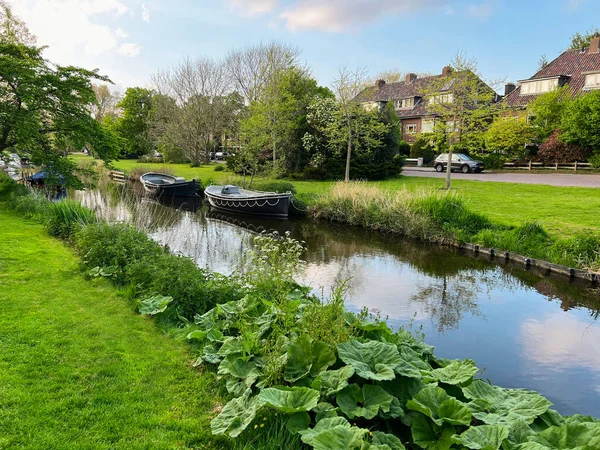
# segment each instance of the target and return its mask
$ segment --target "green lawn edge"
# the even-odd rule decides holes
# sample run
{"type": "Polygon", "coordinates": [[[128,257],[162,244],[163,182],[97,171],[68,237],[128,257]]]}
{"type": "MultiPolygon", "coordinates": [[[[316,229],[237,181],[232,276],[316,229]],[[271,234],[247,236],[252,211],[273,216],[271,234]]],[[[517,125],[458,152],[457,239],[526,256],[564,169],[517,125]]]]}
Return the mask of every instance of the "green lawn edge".
{"type": "Polygon", "coordinates": [[[107,280],[87,280],[80,271],[77,258],[62,242],[47,235],[42,225],[22,218],[0,202],[0,290],[2,299],[0,313],[0,449],[169,449],[186,448],[219,449],[228,447],[226,442],[211,435],[209,423],[220,400],[214,373],[191,368],[188,346],[159,330],[151,319],[138,315],[130,303],[107,280]]]}

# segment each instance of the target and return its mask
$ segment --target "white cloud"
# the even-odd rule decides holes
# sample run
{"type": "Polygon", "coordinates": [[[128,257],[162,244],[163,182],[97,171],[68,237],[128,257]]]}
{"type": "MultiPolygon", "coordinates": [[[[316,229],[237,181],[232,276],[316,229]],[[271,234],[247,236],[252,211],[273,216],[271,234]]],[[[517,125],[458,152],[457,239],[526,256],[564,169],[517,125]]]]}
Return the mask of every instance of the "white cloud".
{"type": "Polygon", "coordinates": [[[146,4],[144,3],[143,2],[141,7],[142,9],[142,20],[145,22],[150,23],[150,11],[146,4]]]}
{"type": "Polygon", "coordinates": [[[230,7],[233,9],[238,11],[241,15],[246,16],[255,16],[267,13],[272,11],[279,5],[279,0],[229,0],[230,7]]]}
{"type": "Polygon", "coordinates": [[[38,43],[49,47],[46,52],[46,56],[60,63],[72,63],[80,55],[95,56],[118,49],[118,40],[126,37],[127,33],[119,28],[114,28],[108,25],[131,10],[122,0],[9,0],[13,7],[15,13],[25,21],[34,35],[38,36],[38,43]]]}
{"type": "Polygon", "coordinates": [[[280,17],[286,21],[287,28],[291,30],[312,29],[319,29],[331,32],[341,32],[376,20],[386,16],[395,16],[412,13],[417,11],[440,7],[446,2],[442,0],[380,0],[376,1],[364,0],[331,0],[327,1],[317,0],[300,0],[280,13],[280,17]]]}
{"type": "Polygon", "coordinates": [[[138,44],[132,43],[124,43],[119,46],[118,50],[117,50],[119,54],[129,57],[134,57],[138,55],[141,50],[141,48],[138,44]]]}
{"type": "Polygon", "coordinates": [[[124,39],[128,37],[128,34],[120,28],[119,28],[115,30],[115,36],[120,39],[124,39]]]}
{"type": "Polygon", "coordinates": [[[493,7],[492,2],[488,1],[475,4],[469,4],[466,9],[466,15],[471,18],[483,20],[488,19],[492,15],[493,11],[493,7]]]}

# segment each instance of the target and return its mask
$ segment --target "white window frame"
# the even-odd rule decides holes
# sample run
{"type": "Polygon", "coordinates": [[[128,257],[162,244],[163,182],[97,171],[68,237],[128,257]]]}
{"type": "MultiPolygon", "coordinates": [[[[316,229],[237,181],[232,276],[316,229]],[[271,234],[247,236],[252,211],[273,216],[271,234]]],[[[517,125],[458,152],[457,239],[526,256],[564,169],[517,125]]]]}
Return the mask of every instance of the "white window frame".
{"type": "Polygon", "coordinates": [[[435,126],[435,120],[433,119],[422,119],[421,128],[421,132],[424,133],[430,133],[434,132],[435,126]]]}
{"type": "Polygon", "coordinates": [[[544,93],[549,92],[559,87],[559,78],[558,77],[554,78],[538,80],[534,80],[522,82],[521,86],[520,95],[538,95],[544,93]]]}
{"type": "Polygon", "coordinates": [[[599,89],[600,87],[600,72],[596,73],[586,74],[586,76],[584,88],[587,89],[599,89]],[[590,80],[594,80],[591,83],[590,80]]]}
{"type": "Polygon", "coordinates": [[[411,135],[413,135],[417,133],[417,125],[415,124],[405,124],[404,129],[406,134],[411,135]]]}

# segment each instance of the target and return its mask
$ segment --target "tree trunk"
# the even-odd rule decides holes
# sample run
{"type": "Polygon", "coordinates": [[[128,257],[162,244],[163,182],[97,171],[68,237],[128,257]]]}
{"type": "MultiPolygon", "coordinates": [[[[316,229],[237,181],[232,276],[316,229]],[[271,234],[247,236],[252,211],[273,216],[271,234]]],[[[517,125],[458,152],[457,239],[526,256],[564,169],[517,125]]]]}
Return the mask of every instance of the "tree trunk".
{"type": "Polygon", "coordinates": [[[446,176],[445,187],[446,191],[451,189],[451,173],[452,161],[453,149],[453,145],[452,143],[449,147],[448,156],[448,160],[446,176]]]}
{"type": "Polygon", "coordinates": [[[349,134],[348,139],[347,156],[346,160],[345,177],[345,182],[348,183],[350,179],[350,163],[351,159],[352,143],[352,135],[350,131],[349,134]]]}

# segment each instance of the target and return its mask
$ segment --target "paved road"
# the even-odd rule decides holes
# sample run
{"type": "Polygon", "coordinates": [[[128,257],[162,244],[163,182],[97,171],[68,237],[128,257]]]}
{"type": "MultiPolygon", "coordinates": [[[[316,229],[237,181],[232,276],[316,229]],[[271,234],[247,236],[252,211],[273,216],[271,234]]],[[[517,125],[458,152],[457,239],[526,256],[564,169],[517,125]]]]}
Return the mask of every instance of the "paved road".
{"type": "MultiPolygon", "coordinates": [[[[558,186],[564,186],[587,187],[600,188],[600,174],[591,174],[537,173],[490,172],[484,171],[483,173],[475,174],[476,173],[464,174],[453,171],[452,178],[456,179],[517,183],[530,184],[536,184],[558,186]]],[[[404,166],[402,174],[406,176],[433,178],[445,178],[446,173],[438,173],[432,168],[426,168],[408,167],[404,166]]]]}

